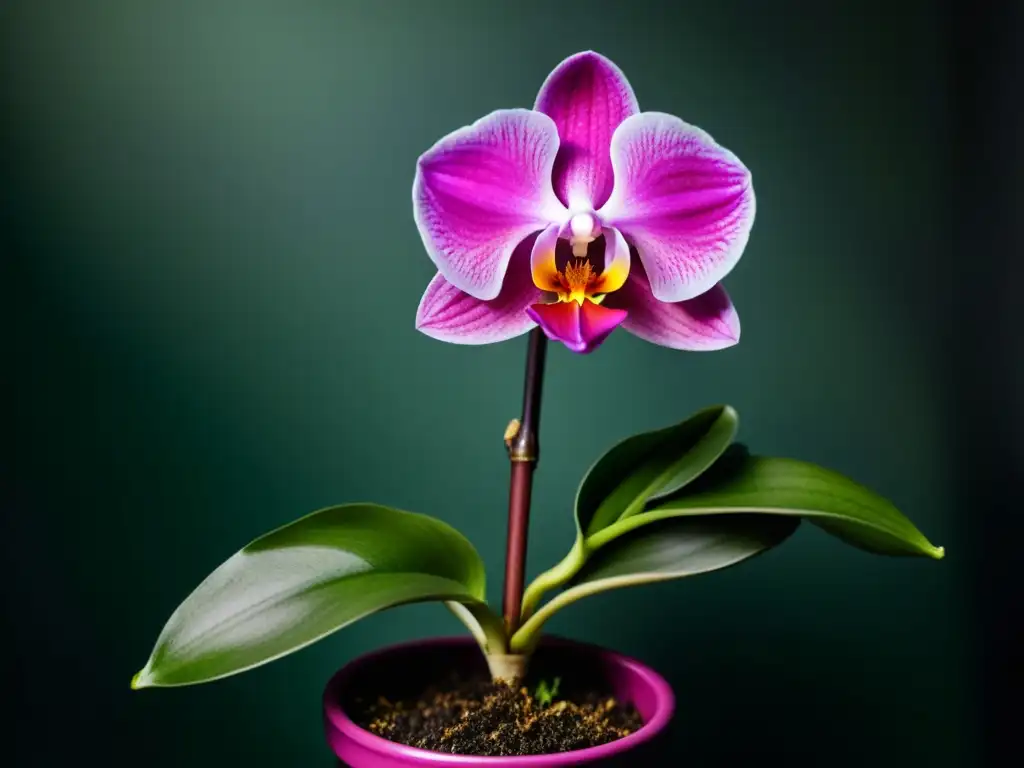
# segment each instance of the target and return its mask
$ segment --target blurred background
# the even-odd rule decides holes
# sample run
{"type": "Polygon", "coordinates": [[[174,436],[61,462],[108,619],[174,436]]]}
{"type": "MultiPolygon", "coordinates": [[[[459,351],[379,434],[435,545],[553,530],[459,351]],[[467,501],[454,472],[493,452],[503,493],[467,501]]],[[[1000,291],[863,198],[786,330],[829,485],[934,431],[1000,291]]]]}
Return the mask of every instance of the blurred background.
{"type": "Polygon", "coordinates": [[[669,424],[706,405],[727,401],[741,413],[741,438],[757,452],[800,457],[838,469],[891,498],[947,556],[942,562],[869,557],[809,528],[753,563],[709,576],[603,595],[574,605],[551,622],[550,631],[616,648],[658,667],[678,690],[679,712],[662,764],[719,767],[762,758],[794,766],[980,766],[994,753],[1009,716],[994,709],[993,686],[1006,682],[1019,595],[1009,573],[1020,504],[1009,495],[1020,452],[1009,440],[1021,423],[1021,358],[1012,326],[1021,271],[1016,189],[1020,49],[1011,44],[1021,4],[900,2],[575,2],[98,0],[88,3],[29,0],[0,4],[0,209],[7,425],[2,470],[6,752],[16,766],[61,766],[85,756],[143,766],[330,766],[321,732],[319,695],[329,675],[356,655],[385,644],[461,630],[440,606],[406,607],[370,618],[282,661],[199,689],[129,691],[169,613],[209,571],[253,537],[324,505],[366,499],[435,515],[463,530],[487,560],[493,598],[499,602],[509,472],[499,436],[519,407],[526,338],[486,348],[446,346],[414,331],[414,311],[433,270],[414,229],[409,198],[415,159],[439,137],[498,107],[530,106],[545,75],[568,54],[595,48],[628,74],[643,109],[671,112],[706,129],[752,169],[760,205],[747,254],[725,283],[744,323],[741,344],[724,352],[691,355],[654,347],[619,331],[592,357],[551,348],[531,535],[530,575],[558,561],[573,541],[572,498],[580,476],[602,450],[629,434],[669,424]]]}

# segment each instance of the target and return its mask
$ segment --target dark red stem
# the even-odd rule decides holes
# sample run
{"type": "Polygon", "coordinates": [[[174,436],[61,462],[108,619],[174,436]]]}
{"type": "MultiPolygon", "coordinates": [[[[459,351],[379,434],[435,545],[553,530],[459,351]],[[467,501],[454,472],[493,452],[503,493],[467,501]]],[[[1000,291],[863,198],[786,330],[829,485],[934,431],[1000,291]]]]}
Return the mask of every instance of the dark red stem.
{"type": "Polygon", "coordinates": [[[539,427],[542,387],[547,344],[547,340],[542,331],[538,327],[530,333],[525,376],[522,416],[515,432],[511,427],[505,436],[511,465],[508,532],[503,604],[503,614],[507,630],[511,634],[519,627],[525,575],[529,517],[533,474],[539,458],[539,427]]]}

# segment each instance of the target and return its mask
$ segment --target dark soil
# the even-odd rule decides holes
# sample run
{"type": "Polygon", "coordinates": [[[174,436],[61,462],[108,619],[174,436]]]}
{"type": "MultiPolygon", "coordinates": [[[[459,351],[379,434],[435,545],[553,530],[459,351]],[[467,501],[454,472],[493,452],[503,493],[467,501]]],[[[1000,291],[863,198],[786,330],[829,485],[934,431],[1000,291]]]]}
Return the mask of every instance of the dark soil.
{"type": "Polygon", "coordinates": [[[352,714],[362,727],[389,740],[424,749],[454,754],[482,756],[516,756],[557,753],[605,744],[631,734],[643,725],[641,718],[632,706],[622,706],[612,698],[594,694],[557,697],[550,703],[537,703],[528,688],[474,679],[429,689],[420,696],[394,702],[381,698],[374,703],[362,701],[352,714]]]}

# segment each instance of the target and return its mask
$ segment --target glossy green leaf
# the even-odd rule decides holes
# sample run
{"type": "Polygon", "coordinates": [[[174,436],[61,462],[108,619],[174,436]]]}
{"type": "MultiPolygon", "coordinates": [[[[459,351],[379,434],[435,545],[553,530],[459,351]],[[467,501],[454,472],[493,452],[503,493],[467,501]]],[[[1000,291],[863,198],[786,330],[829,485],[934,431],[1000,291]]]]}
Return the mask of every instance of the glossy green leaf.
{"type": "Polygon", "coordinates": [[[188,685],[218,679],[261,665],[304,647],[354,621],[387,607],[428,600],[452,601],[466,605],[485,630],[500,634],[500,621],[483,606],[485,590],[484,566],[472,545],[452,527],[430,517],[371,504],[352,504],[323,509],[256,539],[217,568],[173,613],[160,635],[149,661],[133,680],[133,687],[188,685]]]}
{"type": "Polygon", "coordinates": [[[523,616],[528,618],[536,609],[545,592],[563,586],[579,569],[588,557],[589,537],[615,523],[641,512],[647,503],[678,491],[706,471],[728,447],[738,428],[738,415],[730,406],[713,406],[698,412],[680,424],[654,431],[634,435],[611,448],[588,470],[577,492],[576,503],[577,541],[561,563],[541,574],[526,587],[522,607],[523,616]]]}
{"type": "Polygon", "coordinates": [[[738,415],[730,406],[715,406],[700,411],[681,423],[667,428],[635,435],[617,444],[602,456],[587,472],[577,492],[576,505],[577,526],[582,536],[589,537],[618,520],[639,513],[649,501],[673,494],[698,477],[725,451],[733,439],[738,427],[738,415]]]}
{"type": "Polygon", "coordinates": [[[577,589],[589,584],[590,590],[645,583],[705,573],[734,565],[780,544],[798,527],[800,519],[752,514],[739,515],[668,518],[652,522],[625,534],[593,554],[577,575],[568,584],[569,589],[577,589]]]}
{"type": "Polygon", "coordinates": [[[695,483],[676,495],[656,502],[640,515],[621,521],[599,533],[587,543],[596,549],[635,528],[670,517],[751,513],[801,517],[855,547],[877,554],[944,557],[944,548],[934,546],[891,502],[869,489],[834,471],[793,459],[757,457],[736,453],[725,457],[695,483]]]}
{"type": "Polygon", "coordinates": [[[652,521],[623,533],[592,554],[576,575],[568,583],[566,589],[538,610],[511,639],[512,652],[529,652],[540,637],[542,626],[556,611],[584,597],[613,589],[675,579],[723,569],[735,565],[776,546],[786,540],[799,525],[800,518],[751,514],[666,518],[652,521]]]}

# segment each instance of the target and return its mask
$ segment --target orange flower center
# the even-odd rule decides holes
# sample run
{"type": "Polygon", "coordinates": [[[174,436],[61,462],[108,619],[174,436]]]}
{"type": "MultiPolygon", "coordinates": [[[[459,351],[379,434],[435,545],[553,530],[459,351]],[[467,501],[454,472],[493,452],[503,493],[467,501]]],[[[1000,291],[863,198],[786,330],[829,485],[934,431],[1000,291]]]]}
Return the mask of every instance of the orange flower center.
{"type": "Polygon", "coordinates": [[[590,297],[592,293],[591,289],[599,276],[594,272],[589,259],[579,259],[567,263],[563,272],[557,274],[557,279],[562,289],[558,293],[559,300],[563,302],[574,301],[582,305],[585,299],[590,297]]]}
{"type": "Polygon", "coordinates": [[[576,302],[580,307],[585,306],[587,301],[600,305],[605,295],[620,289],[626,281],[629,271],[629,250],[624,238],[617,230],[609,229],[611,240],[605,247],[603,268],[598,271],[587,256],[586,247],[582,253],[576,253],[577,247],[582,242],[575,239],[572,243],[574,255],[565,262],[563,268],[559,271],[556,251],[560,240],[558,234],[559,226],[553,225],[538,236],[531,254],[531,271],[534,284],[547,294],[554,294],[560,303],[576,302]]]}

